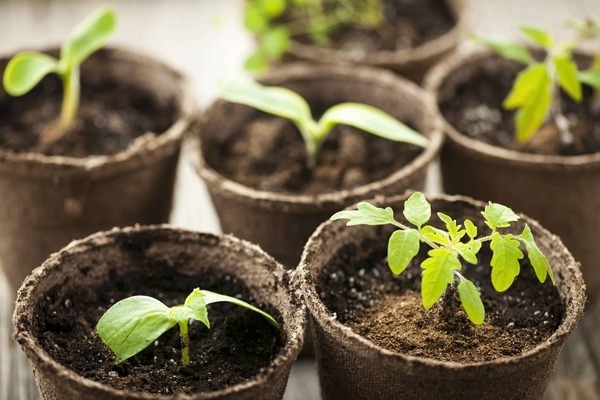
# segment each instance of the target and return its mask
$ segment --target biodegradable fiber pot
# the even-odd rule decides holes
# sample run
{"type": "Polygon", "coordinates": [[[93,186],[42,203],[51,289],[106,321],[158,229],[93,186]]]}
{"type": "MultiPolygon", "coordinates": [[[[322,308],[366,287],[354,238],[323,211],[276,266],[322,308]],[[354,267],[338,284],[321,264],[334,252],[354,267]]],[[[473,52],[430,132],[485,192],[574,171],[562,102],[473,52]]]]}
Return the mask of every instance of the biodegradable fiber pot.
{"type": "Polygon", "coordinates": [[[468,32],[471,18],[468,0],[444,0],[433,2],[441,7],[446,7],[452,21],[452,26],[450,30],[435,38],[413,48],[402,50],[382,50],[366,52],[359,52],[351,51],[343,52],[335,49],[325,48],[293,40],[290,51],[286,55],[286,59],[315,62],[319,63],[361,65],[378,67],[390,70],[406,77],[416,82],[420,82],[428,69],[455,50],[459,43],[468,32]]]}
{"type": "MultiPolygon", "coordinates": [[[[14,317],[15,331],[14,337],[32,363],[39,390],[44,400],[114,400],[134,399],[138,400],[265,399],[282,399],[291,366],[301,348],[306,321],[306,309],[292,294],[286,270],[271,257],[254,245],[230,236],[218,236],[175,229],[167,226],[149,226],[113,230],[92,235],[83,240],[73,242],[58,253],[54,254],[28,277],[19,291],[14,317]],[[167,279],[168,274],[182,279],[190,288],[205,285],[213,278],[230,282],[235,279],[245,285],[255,304],[261,304],[274,314],[281,325],[281,347],[268,366],[261,368],[256,376],[224,389],[202,393],[163,395],[121,390],[83,377],[53,358],[49,349],[41,345],[47,326],[42,321],[51,301],[66,311],[77,302],[83,302],[89,299],[68,297],[74,292],[86,293],[91,298],[101,297],[95,288],[120,282],[124,289],[138,290],[142,280],[147,289],[170,291],[175,281],[167,279]]],[[[89,352],[90,363],[97,362],[93,351],[83,353],[85,358],[89,352]]],[[[83,324],[85,317],[76,318],[75,323],[83,324]]],[[[182,300],[190,293],[181,293],[182,300]]],[[[219,328],[213,323],[211,330],[219,328]]],[[[60,320],[60,310],[55,319],[60,320]]]]}
{"type": "MultiPolygon", "coordinates": [[[[51,254],[75,239],[101,230],[138,223],[150,224],[167,222],[171,207],[175,173],[182,138],[189,125],[189,116],[193,110],[193,102],[181,75],[159,62],[141,55],[118,49],[104,49],[95,54],[82,65],[82,96],[94,96],[92,88],[100,86],[110,87],[109,91],[136,94],[171,119],[170,126],[163,132],[156,132],[156,137],[134,142],[124,150],[112,155],[96,155],[80,158],[65,156],[52,156],[31,152],[15,152],[0,147],[0,220],[0,262],[12,287],[16,290],[25,276],[51,254]]],[[[6,93],[0,88],[0,102],[5,103],[11,101],[6,93]]],[[[25,96],[30,99],[46,95],[38,92],[25,96]]],[[[0,70],[4,69],[8,58],[0,61],[0,70]]]]}
{"type": "MultiPolygon", "coordinates": [[[[374,227],[345,227],[345,221],[329,221],[322,224],[308,241],[299,268],[299,278],[306,304],[310,313],[323,400],[348,399],[417,399],[421,400],[458,399],[514,400],[541,399],[555,362],[566,339],[572,332],[583,313],[585,298],[585,287],[579,268],[571,255],[558,238],[527,217],[521,216],[522,220],[530,225],[539,247],[547,256],[556,276],[558,294],[564,307],[564,316],[557,329],[551,336],[531,349],[516,355],[484,362],[470,363],[451,362],[416,356],[409,356],[387,350],[364,338],[338,320],[321,299],[319,293],[328,291],[324,288],[317,290],[316,283],[326,267],[342,249],[352,247],[367,254],[373,251],[373,243],[383,243],[384,249],[391,231],[374,227]]],[[[430,199],[433,211],[444,211],[461,222],[466,216],[474,221],[481,220],[478,216],[485,204],[464,197],[439,196],[430,199]]],[[[379,198],[373,204],[392,207],[397,213],[401,209],[406,196],[379,198]]]]}
{"type": "MultiPolygon", "coordinates": [[[[600,153],[570,156],[529,154],[494,146],[471,138],[460,132],[442,116],[438,108],[436,112],[443,121],[447,139],[441,154],[441,167],[444,190],[450,194],[464,194],[478,199],[495,201],[512,207],[525,213],[538,220],[553,232],[559,235],[581,264],[591,302],[597,297],[600,290],[600,275],[597,270],[597,261],[600,256],[600,247],[597,240],[600,231],[600,153]]],[[[464,56],[452,57],[431,70],[424,85],[428,91],[433,93],[438,106],[452,97],[459,86],[464,84],[482,71],[492,73],[508,68],[518,71],[519,66],[515,63],[501,59],[489,52],[483,51],[464,56]]],[[[586,58],[579,52],[578,59],[586,58]]]]}
{"type": "Polygon", "coordinates": [[[297,265],[306,240],[318,225],[337,211],[361,199],[381,194],[389,195],[402,193],[408,189],[423,189],[428,166],[437,155],[442,143],[442,135],[438,128],[437,121],[431,114],[429,97],[414,84],[386,71],[364,67],[323,65],[290,64],[265,75],[261,81],[268,85],[284,86],[298,92],[312,105],[317,104],[326,108],[347,101],[366,103],[382,109],[402,121],[411,123],[415,129],[430,138],[430,144],[405,166],[383,179],[347,190],[339,190],[311,195],[278,193],[252,188],[226,178],[212,166],[210,160],[220,156],[223,144],[234,135],[238,134],[241,128],[260,113],[251,108],[218,100],[203,116],[199,129],[200,144],[191,141],[198,172],[206,183],[220,220],[223,231],[258,244],[286,266],[291,268],[297,265]]]}

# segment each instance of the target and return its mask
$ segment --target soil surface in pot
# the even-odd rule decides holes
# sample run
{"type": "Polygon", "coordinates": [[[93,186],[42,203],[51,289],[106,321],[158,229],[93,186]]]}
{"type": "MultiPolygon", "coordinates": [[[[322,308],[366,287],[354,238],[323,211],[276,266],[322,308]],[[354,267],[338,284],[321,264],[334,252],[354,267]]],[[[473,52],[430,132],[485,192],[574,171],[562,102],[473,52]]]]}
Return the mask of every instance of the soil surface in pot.
{"type": "Polygon", "coordinates": [[[449,123],[455,127],[458,132],[472,138],[489,144],[523,152],[556,155],[580,155],[600,152],[600,109],[594,111],[591,100],[594,92],[587,86],[583,86],[583,101],[577,104],[561,90],[561,102],[563,113],[570,122],[574,140],[572,144],[564,144],[560,139],[558,131],[553,123],[547,123],[527,143],[521,143],[515,139],[514,111],[509,111],[502,108],[502,103],[510,91],[515,77],[515,71],[502,70],[493,73],[481,71],[473,75],[468,81],[457,87],[455,92],[440,104],[441,111],[449,123]]]}
{"type": "MultiPolygon", "coordinates": [[[[170,275],[166,266],[163,273],[158,273],[153,269],[121,277],[114,276],[110,281],[100,286],[75,288],[64,294],[50,293],[37,311],[38,323],[36,335],[42,346],[58,362],[85,377],[122,390],[170,395],[174,393],[195,393],[219,390],[252,379],[263,368],[268,366],[281,347],[282,339],[278,331],[257,313],[226,303],[219,303],[207,306],[212,329],[207,329],[202,323],[190,321],[190,366],[186,368],[181,367],[180,360],[181,355],[179,333],[177,326],[163,334],[158,340],[140,353],[118,365],[114,365],[112,354],[95,334],[95,325],[100,317],[112,304],[128,296],[141,294],[155,297],[169,306],[181,304],[194,287],[193,279],[188,276],[170,275]]],[[[245,285],[234,277],[225,275],[217,279],[211,273],[199,274],[204,289],[239,297],[275,315],[275,310],[256,303],[245,285]]]]}
{"type": "Polygon", "coordinates": [[[386,249],[378,242],[367,240],[359,245],[344,246],[328,264],[317,279],[318,294],[331,312],[336,313],[338,320],[372,342],[391,351],[408,355],[465,363],[488,361],[503,357],[517,355],[533,347],[549,337],[558,327],[563,319],[564,309],[557,290],[550,282],[539,284],[528,261],[522,260],[521,272],[510,289],[503,293],[495,292],[490,281],[490,251],[482,249],[478,256],[480,263],[476,266],[463,264],[463,275],[473,281],[480,290],[486,311],[486,321],[477,327],[469,322],[454,290],[448,290],[441,301],[428,311],[422,307],[420,291],[421,269],[419,265],[426,254],[422,251],[402,274],[394,276],[389,269],[386,258],[386,249]]]}
{"type": "Polygon", "coordinates": [[[423,149],[413,145],[386,140],[348,126],[338,126],[332,130],[322,146],[317,165],[312,171],[306,165],[306,151],[304,142],[298,129],[290,122],[284,119],[260,113],[253,119],[248,121],[240,131],[234,134],[214,153],[206,154],[208,163],[216,170],[227,178],[253,188],[274,192],[301,194],[317,194],[358,187],[388,177],[409,163],[419,155],[423,149]]]}
{"type": "MultiPolygon", "coordinates": [[[[389,50],[408,50],[443,35],[453,28],[455,21],[444,0],[383,0],[383,13],[388,24],[379,31],[349,26],[340,30],[333,35],[330,47],[346,52],[353,52],[362,54],[374,51],[389,50]]],[[[308,35],[299,35],[296,39],[301,42],[309,44],[314,43],[308,35]]]]}
{"type": "Polygon", "coordinates": [[[0,148],[16,152],[38,152],[46,155],[80,157],[115,154],[126,149],[136,141],[143,141],[162,133],[172,125],[177,111],[176,106],[173,102],[167,107],[159,107],[147,93],[124,87],[118,82],[105,79],[100,83],[93,84],[82,82],[80,107],[76,124],[60,139],[47,145],[38,145],[38,140],[43,133],[56,128],[62,102],[62,85],[57,76],[48,76],[31,92],[21,97],[4,96],[0,101],[0,148]]]}

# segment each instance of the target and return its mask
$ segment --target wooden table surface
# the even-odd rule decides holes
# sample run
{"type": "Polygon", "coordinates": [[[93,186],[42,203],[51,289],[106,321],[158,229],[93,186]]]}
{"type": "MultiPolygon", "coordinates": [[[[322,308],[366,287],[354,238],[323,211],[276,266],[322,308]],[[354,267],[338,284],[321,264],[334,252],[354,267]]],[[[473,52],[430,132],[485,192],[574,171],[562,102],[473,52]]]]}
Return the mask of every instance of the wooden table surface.
{"type": "MultiPolygon", "coordinates": [[[[114,43],[127,46],[163,59],[188,75],[197,91],[199,106],[206,106],[215,96],[215,84],[219,78],[241,73],[241,65],[252,44],[252,40],[243,30],[241,26],[243,0],[152,0],[119,2],[115,0],[1,0],[0,5],[0,53],[6,54],[22,49],[58,43],[74,24],[102,4],[113,4],[119,13],[119,28],[114,43]]],[[[517,27],[525,23],[540,26],[564,36],[566,31],[563,24],[565,19],[592,16],[600,18],[600,0],[477,0],[473,2],[474,30],[483,33],[517,37],[517,27]]],[[[581,324],[564,348],[545,396],[546,400],[600,400],[600,304],[589,307],[581,324]]],[[[36,400],[38,395],[27,360],[11,339],[13,308],[4,276],[0,273],[0,400],[36,400]]],[[[219,225],[204,186],[184,159],[180,166],[172,224],[186,228],[219,233],[219,225]]],[[[320,400],[316,368],[313,361],[301,360],[294,365],[285,400],[320,400]]],[[[439,172],[433,166],[427,192],[432,193],[439,192],[439,172]]]]}

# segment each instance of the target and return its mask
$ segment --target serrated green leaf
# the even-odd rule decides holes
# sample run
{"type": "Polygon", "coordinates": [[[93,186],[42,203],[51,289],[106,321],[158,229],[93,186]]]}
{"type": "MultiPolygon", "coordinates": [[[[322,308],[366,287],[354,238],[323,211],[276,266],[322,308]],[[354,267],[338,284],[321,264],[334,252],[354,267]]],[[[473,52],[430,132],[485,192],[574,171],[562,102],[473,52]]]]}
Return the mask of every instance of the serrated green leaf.
{"type": "Polygon", "coordinates": [[[485,316],[485,309],[478,290],[472,282],[462,277],[457,288],[461,302],[466,313],[471,322],[477,325],[483,323],[485,316]]]}
{"type": "Polygon", "coordinates": [[[9,62],[4,72],[3,81],[3,85],[7,93],[12,96],[21,96],[33,89],[48,73],[59,73],[60,68],[58,60],[48,55],[34,52],[22,52],[13,57],[9,62]]]}
{"type": "Polygon", "coordinates": [[[597,90],[600,90],[600,70],[587,70],[578,72],[578,77],[579,81],[597,90]]]}
{"type": "Polygon", "coordinates": [[[482,244],[480,241],[476,240],[472,240],[467,243],[470,248],[474,254],[478,254],[482,246],[482,244]]]}
{"type": "Polygon", "coordinates": [[[475,36],[474,39],[489,48],[502,57],[508,59],[519,62],[524,64],[528,64],[534,61],[534,60],[526,47],[519,43],[513,42],[509,42],[493,38],[479,36],[475,36]]]}
{"type": "Polygon", "coordinates": [[[532,233],[529,226],[527,224],[519,237],[518,238],[525,244],[529,260],[534,270],[539,281],[543,283],[546,279],[546,276],[549,275],[553,284],[555,284],[555,277],[553,272],[545,255],[541,251],[536,244],[532,233]]]}
{"type": "Polygon", "coordinates": [[[427,239],[444,246],[450,246],[451,242],[450,237],[448,233],[440,229],[428,225],[421,228],[421,234],[427,239]]]}
{"type": "Polygon", "coordinates": [[[464,222],[467,234],[471,239],[475,238],[477,235],[478,230],[471,220],[467,219],[464,222]]]}
{"type": "Polygon", "coordinates": [[[395,231],[390,237],[388,244],[388,250],[387,254],[388,258],[388,264],[391,270],[395,274],[399,274],[403,272],[410,263],[414,257],[418,254],[420,245],[420,237],[418,231],[411,229],[402,231],[402,230],[395,231]]]}
{"type": "Polygon", "coordinates": [[[532,102],[532,97],[535,97],[537,93],[547,88],[551,81],[546,65],[541,63],[534,63],[518,73],[512,88],[509,94],[503,102],[503,107],[508,110],[528,105],[532,102]]]}
{"type": "Polygon", "coordinates": [[[101,340],[112,350],[116,357],[116,363],[120,363],[143,350],[157,339],[165,332],[177,324],[176,320],[170,317],[169,308],[161,302],[148,296],[134,296],[117,302],[99,320],[96,329],[101,340]]]}
{"type": "Polygon", "coordinates": [[[515,240],[511,234],[503,236],[496,232],[492,235],[490,247],[493,253],[491,262],[492,270],[491,277],[492,283],[496,291],[503,292],[507,290],[512,284],[520,272],[520,266],[519,261],[524,255],[519,248],[519,241],[515,240]]]}
{"type": "Polygon", "coordinates": [[[395,222],[393,210],[389,207],[385,208],[381,208],[374,206],[367,202],[361,202],[357,204],[357,210],[344,210],[336,213],[329,219],[333,220],[348,219],[347,226],[364,225],[383,225],[392,224],[395,222]]]}
{"type": "Polygon", "coordinates": [[[334,106],[328,109],[319,120],[316,131],[316,136],[317,140],[321,140],[334,126],[339,124],[351,126],[389,140],[407,143],[422,147],[426,147],[429,141],[425,136],[415,131],[402,123],[395,118],[381,110],[370,105],[357,103],[342,103],[334,106]]]}
{"type": "Polygon", "coordinates": [[[305,124],[309,121],[312,121],[312,115],[308,104],[300,95],[288,89],[280,87],[268,87],[249,80],[221,81],[219,87],[220,96],[227,101],[246,105],[271,114],[290,119],[300,124],[305,124]]]}
{"type": "Polygon", "coordinates": [[[515,222],[519,220],[519,216],[516,214],[509,208],[503,205],[496,203],[489,202],[481,213],[485,219],[485,223],[493,230],[500,228],[505,228],[509,227],[511,222],[515,222]]]}
{"type": "Polygon", "coordinates": [[[291,45],[291,40],[290,35],[287,29],[282,27],[278,27],[270,30],[261,36],[260,48],[262,53],[270,60],[277,60],[285,53],[288,51],[291,45]]]}
{"type": "Polygon", "coordinates": [[[546,48],[551,48],[554,44],[554,40],[550,34],[538,28],[530,26],[521,27],[522,32],[534,42],[539,45],[546,48]]]}
{"type": "Polygon", "coordinates": [[[421,264],[421,268],[424,268],[421,286],[422,303],[426,309],[430,309],[439,299],[443,294],[448,284],[453,284],[453,270],[461,270],[461,265],[458,259],[452,252],[445,248],[434,249],[428,252],[429,258],[425,259],[421,264]]]}
{"type": "Polygon", "coordinates": [[[437,215],[445,224],[450,237],[454,243],[458,243],[462,237],[466,234],[466,230],[461,229],[461,226],[457,224],[456,220],[453,219],[449,216],[443,213],[439,212],[438,211],[437,215]]]}
{"type": "Polygon", "coordinates": [[[431,206],[424,196],[422,192],[415,192],[405,201],[404,206],[403,214],[408,221],[415,226],[420,227],[429,221],[431,214],[431,206]]]}
{"type": "Polygon", "coordinates": [[[477,254],[473,251],[473,247],[467,243],[458,243],[456,247],[460,255],[463,259],[471,264],[476,265],[478,261],[476,255],[477,254]]]}
{"type": "Polygon", "coordinates": [[[237,298],[216,293],[206,290],[202,290],[201,293],[203,294],[205,303],[207,305],[219,302],[227,302],[248,309],[261,315],[267,320],[270,324],[279,329],[280,326],[273,316],[250,304],[237,298]]]}
{"type": "Polygon", "coordinates": [[[114,33],[116,28],[116,13],[111,7],[105,6],[99,9],[76,26],[70,34],[68,39],[61,48],[61,60],[64,60],[71,65],[79,65],[93,53],[103,47],[114,33]]]}
{"type": "Polygon", "coordinates": [[[554,57],[553,59],[555,64],[558,80],[561,87],[574,101],[579,102],[582,100],[582,92],[581,85],[578,79],[578,70],[574,61],[567,57],[554,57]]]}

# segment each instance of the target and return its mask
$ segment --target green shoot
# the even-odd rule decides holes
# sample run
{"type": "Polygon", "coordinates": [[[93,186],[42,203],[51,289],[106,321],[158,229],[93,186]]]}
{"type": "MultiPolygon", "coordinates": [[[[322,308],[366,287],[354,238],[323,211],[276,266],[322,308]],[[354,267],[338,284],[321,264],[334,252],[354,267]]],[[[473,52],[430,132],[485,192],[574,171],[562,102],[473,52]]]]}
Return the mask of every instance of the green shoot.
{"type": "Polygon", "coordinates": [[[566,41],[556,41],[551,34],[538,28],[527,26],[520,28],[528,39],[545,51],[546,55],[543,61],[536,61],[523,44],[483,37],[475,37],[477,41],[485,45],[502,57],[513,60],[526,66],[517,76],[510,92],[503,102],[503,107],[508,110],[515,110],[516,138],[522,142],[528,141],[542,126],[547,120],[552,120],[558,131],[563,144],[573,143],[573,135],[570,128],[570,121],[563,115],[559,87],[575,102],[582,102],[582,84],[588,85],[600,92],[600,52],[597,58],[599,65],[581,72],[573,59],[573,50],[581,41],[600,36],[600,25],[598,21],[589,20],[587,21],[572,21],[571,25],[577,32],[573,39],[566,41]]]}
{"type": "Polygon", "coordinates": [[[280,87],[266,87],[252,81],[223,82],[220,86],[220,96],[227,101],[247,105],[267,113],[291,120],[298,128],[305,142],[307,153],[307,166],[312,169],[316,165],[320,149],[329,132],[338,124],[348,125],[390,140],[412,144],[422,147],[426,147],[428,139],[381,110],[369,105],[356,103],[345,103],[336,105],[328,109],[318,122],[314,120],[308,103],[298,94],[288,89],[280,87]]]}
{"type": "Polygon", "coordinates": [[[271,63],[281,58],[291,47],[293,37],[305,35],[315,44],[321,46],[329,46],[332,35],[345,26],[355,26],[372,30],[382,34],[390,31],[382,12],[384,4],[382,0],[293,0],[247,0],[244,21],[246,29],[254,34],[258,40],[258,48],[247,58],[245,66],[247,70],[262,71],[271,63]]]}
{"type": "Polygon", "coordinates": [[[185,368],[190,365],[188,322],[192,319],[202,322],[210,330],[210,323],[208,317],[207,305],[219,302],[228,302],[254,311],[266,318],[268,322],[279,329],[279,325],[272,316],[257,308],[239,299],[196,288],[186,299],[183,305],[174,306],[170,308],[158,300],[148,296],[133,296],[122,300],[118,302],[105,312],[98,322],[96,329],[100,338],[111,350],[116,356],[115,363],[118,364],[142,351],[168,330],[179,324],[182,351],[181,362],[185,368]]]}
{"type": "Polygon", "coordinates": [[[20,96],[29,92],[48,74],[53,73],[59,76],[63,85],[63,99],[60,120],[61,127],[64,131],[73,124],[76,119],[80,98],[80,83],[79,74],[80,66],[88,57],[106,44],[115,30],[116,18],[114,10],[108,7],[102,7],[76,26],[62,46],[59,59],[42,53],[28,51],[17,54],[9,62],[4,72],[3,85],[7,93],[13,96],[20,96]]]}
{"type": "Polygon", "coordinates": [[[489,242],[492,253],[491,268],[491,282],[496,291],[503,292],[510,287],[520,272],[519,260],[523,259],[524,255],[520,248],[520,243],[525,247],[530,262],[539,281],[543,283],[549,275],[551,280],[555,283],[555,277],[547,259],[537,246],[528,224],[520,235],[504,234],[499,231],[508,227],[520,218],[509,208],[502,205],[490,202],[482,213],[485,223],[490,231],[487,235],[478,237],[478,229],[472,221],[466,219],[463,226],[446,214],[436,213],[447,229],[439,229],[427,224],[431,217],[431,207],[422,193],[416,192],[405,201],[403,213],[410,226],[397,221],[391,208],[380,208],[365,202],[358,203],[357,210],[345,210],[332,215],[331,220],[347,219],[347,226],[362,225],[392,225],[398,228],[389,238],[387,255],[389,267],[395,275],[403,272],[420,250],[420,243],[424,243],[431,248],[426,259],[420,264],[423,271],[421,286],[422,305],[428,310],[441,298],[448,286],[458,283],[457,288],[459,297],[467,316],[473,324],[481,324],[485,318],[485,308],[475,284],[467,279],[462,273],[462,261],[477,265],[477,255],[484,243],[489,242]]]}

